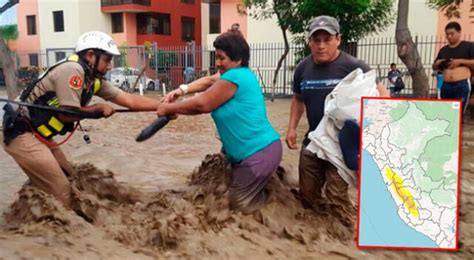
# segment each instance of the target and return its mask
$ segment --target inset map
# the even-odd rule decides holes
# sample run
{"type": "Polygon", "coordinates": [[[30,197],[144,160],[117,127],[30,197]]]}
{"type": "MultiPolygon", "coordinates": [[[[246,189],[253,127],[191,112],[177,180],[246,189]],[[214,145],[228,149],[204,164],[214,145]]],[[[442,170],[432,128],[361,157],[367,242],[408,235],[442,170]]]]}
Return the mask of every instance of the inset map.
{"type": "Polygon", "coordinates": [[[386,247],[457,250],[457,217],[458,202],[460,126],[461,105],[460,101],[410,100],[402,100],[371,98],[364,98],[362,114],[362,147],[361,162],[358,243],[358,247],[386,247]]]}

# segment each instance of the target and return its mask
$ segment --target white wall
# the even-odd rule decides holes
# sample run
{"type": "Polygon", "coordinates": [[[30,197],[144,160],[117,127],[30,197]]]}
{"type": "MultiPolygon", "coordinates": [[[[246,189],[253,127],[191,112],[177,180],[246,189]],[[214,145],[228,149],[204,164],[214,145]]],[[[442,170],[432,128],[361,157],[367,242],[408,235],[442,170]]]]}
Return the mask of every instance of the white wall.
{"type": "Polygon", "coordinates": [[[78,4],[79,0],[67,0],[63,1],[45,0],[40,0],[38,3],[38,12],[40,31],[40,39],[41,49],[52,48],[57,48],[74,47],[79,35],[79,19],[78,4]],[[53,11],[63,11],[64,23],[64,32],[54,32],[53,11]]]}
{"type": "MultiPolygon", "coordinates": [[[[413,36],[420,35],[424,36],[431,35],[435,36],[437,32],[437,19],[438,21],[437,11],[428,7],[425,0],[410,0],[409,3],[408,26],[412,35],[413,36]]],[[[393,8],[395,15],[394,22],[383,31],[377,34],[370,35],[369,37],[395,37],[396,25],[396,12],[398,9],[398,1],[395,1],[393,8]]]]}
{"type": "Polygon", "coordinates": [[[89,31],[96,30],[104,32],[111,35],[112,30],[111,13],[105,13],[101,12],[101,5],[100,0],[78,0],[76,1],[80,1],[79,8],[79,15],[85,18],[80,21],[80,34],[89,31]]]}
{"type": "MultiPolygon", "coordinates": [[[[281,30],[277,24],[277,20],[275,16],[265,20],[257,20],[247,15],[247,32],[246,30],[247,41],[250,43],[264,43],[283,42],[283,38],[281,30]]],[[[201,6],[202,28],[202,33],[203,45],[206,46],[212,45],[213,42],[219,34],[209,34],[209,5],[206,3],[202,3],[201,6]]],[[[225,10],[220,12],[235,12],[235,5],[230,7],[226,5],[222,5],[221,8],[232,8],[232,10],[225,10]]],[[[291,34],[288,33],[288,37],[291,42],[291,34]]]]}
{"type": "MultiPolygon", "coordinates": [[[[283,37],[282,32],[277,22],[277,18],[273,15],[272,17],[265,20],[257,20],[249,16],[248,19],[248,24],[247,39],[249,43],[266,43],[283,42],[283,37]]],[[[291,34],[287,31],[288,40],[289,40],[291,44],[291,34]]]]}
{"type": "MultiPolygon", "coordinates": [[[[86,31],[95,30],[103,31],[110,34],[111,32],[111,15],[101,12],[100,0],[38,0],[38,12],[40,39],[40,48],[43,50],[53,48],[74,48],[79,36],[86,31]],[[63,11],[64,25],[64,32],[54,32],[53,11],[63,11]]],[[[49,65],[55,64],[55,55],[53,51],[48,54],[49,65]]],[[[43,60],[43,65],[47,66],[47,61],[43,60]]],[[[66,55],[70,55],[69,50],[66,55]]]]}
{"type": "Polygon", "coordinates": [[[205,3],[201,3],[201,34],[202,44],[203,46],[207,46],[208,44],[208,37],[207,37],[209,33],[209,4],[205,3]]]}

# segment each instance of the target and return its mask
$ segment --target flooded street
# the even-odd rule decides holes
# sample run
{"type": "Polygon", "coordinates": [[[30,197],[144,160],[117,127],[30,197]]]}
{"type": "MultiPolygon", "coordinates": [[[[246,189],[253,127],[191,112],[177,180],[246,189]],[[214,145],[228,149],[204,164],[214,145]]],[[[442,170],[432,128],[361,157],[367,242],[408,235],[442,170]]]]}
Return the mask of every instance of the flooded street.
{"type": "MultiPolygon", "coordinates": [[[[78,168],[79,175],[74,177],[77,211],[82,212],[81,217],[56,205],[55,201],[30,189],[22,190],[20,199],[9,209],[16,199],[26,177],[10,157],[0,148],[0,212],[5,213],[5,218],[0,218],[0,258],[29,258],[34,256],[40,258],[132,258],[137,259],[174,257],[194,259],[199,258],[285,258],[289,259],[320,257],[335,259],[363,258],[368,259],[395,258],[442,259],[473,259],[474,252],[474,121],[467,122],[463,130],[463,149],[462,153],[460,235],[461,251],[456,253],[379,250],[358,250],[355,246],[355,231],[345,227],[329,215],[317,215],[303,208],[290,190],[298,187],[298,176],[297,171],[299,150],[290,151],[284,144],[283,161],[281,165],[284,169],[273,181],[274,199],[261,212],[247,216],[228,211],[224,191],[219,190],[222,180],[211,176],[225,167],[217,156],[204,157],[209,154],[217,154],[221,148],[213,122],[209,115],[192,116],[180,116],[147,141],[140,143],[135,142],[135,138],[141,130],[156,118],[155,113],[121,113],[108,119],[86,120],[82,124],[93,142],[88,145],[84,143],[82,133],[78,130],[71,140],[62,147],[68,157],[78,168]],[[15,222],[14,218],[25,219],[27,224],[15,222]],[[4,219],[10,219],[11,224],[7,225],[4,219]],[[30,211],[27,206],[36,209],[30,211]]],[[[273,102],[267,101],[268,117],[284,141],[289,117],[290,99],[278,99],[273,102]]],[[[303,115],[299,128],[299,145],[307,128],[306,119],[303,115]]]]}

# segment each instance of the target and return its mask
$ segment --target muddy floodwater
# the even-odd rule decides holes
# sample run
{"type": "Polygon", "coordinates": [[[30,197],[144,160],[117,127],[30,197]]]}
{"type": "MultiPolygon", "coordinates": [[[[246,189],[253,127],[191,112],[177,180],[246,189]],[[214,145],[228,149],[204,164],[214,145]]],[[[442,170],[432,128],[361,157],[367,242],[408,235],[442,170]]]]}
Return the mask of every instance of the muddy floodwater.
{"type": "MultiPolygon", "coordinates": [[[[297,169],[299,152],[284,148],[283,162],[271,182],[272,198],[267,206],[250,216],[228,210],[227,191],[229,165],[219,153],[220,145],[214,125],[209,115],[181,116],[144,143],[135,143],[135,136],[156,117],[153,113],[121,113],[106,119],[84,121],[83,126],[92,140],[92,144],[86,145],[79,130],[63,148],[77,170],[70,178],[73,188],[73,211],[66,210],[47,194],[27,186],[23,187],[26,177],[10,157],[0,148],[0,259],[50,258],[89,259],[141,259],[174,258],[196,259],[205,258],[230,259],[297,259],[301,258],[352,259],[474,259],[474,120],[468,121],[463,130],[459,243],[461,249],[457,252],[380,250],[360,250],[356,248],[354,227],[338,219],[339,212],[316,213],[303,208],[297,197],[298,179],[297,169]]],[[[274,102],[266,102],[269,118],[283,140],[287,129],[290,105],[290,99],[279,99],[274,102]]],[[[300,143],[307,127],[306,118],[301,119],[298,138],[300,143]]],[[[357,216],[345,216],[352,220],[357,216]]]]}

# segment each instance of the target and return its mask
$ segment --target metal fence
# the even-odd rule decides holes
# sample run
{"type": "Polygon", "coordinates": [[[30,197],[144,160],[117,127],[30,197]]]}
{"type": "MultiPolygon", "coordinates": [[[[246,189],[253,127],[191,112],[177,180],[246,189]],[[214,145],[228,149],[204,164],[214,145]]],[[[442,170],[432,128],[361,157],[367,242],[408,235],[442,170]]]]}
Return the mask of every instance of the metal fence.
{"type": "MultiPolygon", "coordinates": [[[[299,60],[298,55],[304,46],[291,44],[288,54],[281,67],[273,90],[273,79],[278,61],[284,51],[284,43],[256,43],[250,44],[250,67],[254,72],[259,80],[264,94],[273,94],[277,96],[292,95],[292,85],[294,68],[299,60]]],[[[174,88],[186,81],[186,68],[191,67],[194,73],[193,79],[216,72],[214,47],[190,45],[185,46],[162,47],[158,49],[165,55],[176,55],[176,59],[169,59],[174,62],[162,62],[165,66],[160,69],[162,77],[169,79],[170,87],[174,88]]],[[[367,63],[371,68],[376,70],[379,79],[387,88],[389,84],[387,76],[390,69],[390,64],[395,63],[402,72],[408,72],[406,67],[398,57],[396,41],[394,37],[379,37],[363,39],[352,45],[352,54],[367,63]]],[[[436,80],[431,67],[439,49],[447,43],[444,37],[428,36],[414,36],[413,40],[419,53],[421,63],[429,80],[430,94],[437,95],[436,80]]],[[[402,77],[406,86],[399,94],[404,95],[410,95],[414,92],[411,77],[407,73],[402,77]]],[[[474,36],[464,35],[463,40],[471,41],[474,36]]]]}
{"type": "MultiPolygon", "coordinates": [[[[357,43],[357,51],[356,56],[371,66],[371,68],[376,69],[379,78],[385,86],[389,86],[387,75],[390,70],[390,64],[395,63],[402,72],[407,72],[407,68],[399,58],[397,52],[397,47],[395,38],[388,37],[382,38],[370,38],[362,40],[357,43]]],[[[435,59],[440,48],[447,44],[445,37],[427,36],[414,36],[413,40],[417,48],[420,58],[421,63],[429,80],[430,90],[430,95],[436,95],[437,91],[436,86],[436,78],[431,67],[435,59]]],[[[402,89],[401,95],[411,95],[413,92],[413,85],[411,77],[407,74],[403,77],[406,87],[403,91],[402,89]]],[[[463,40],[470,41],[474,40],[474,35],[464,35],[463,40]]]]}
{"type": "MultiPolygon", "coordinates": [[[[182,83],[186,83],[203,76],[212,74],[216,72],[215,61],[215,49],[211,46],[197,46],[193,42],[180,46],[160,46],[156,44],[146,47],[142,45],[136,46],[125,46],[121,48],[122,56],[114,58],[114,68],[130,68],[134,71],[140,70],[147,65],[141,84],[151,90],[158,90],[165,86],[168,90],[176,88],[182,83]]],[[[280,69],[274,89],[272,84],[277,64],[284,51],[284,42],[276,43],[256,43],[250,44],[250,66],[259,80],[264,94],[273,94],[277,96],[292,95],[292,83],[294,69],[299,59],[298,54],[304,46],[291,44],[289,52],[280,69]]],[[[398,58],[395,38],[384,37],[363,39],[352,45],[353,49],[352,54],[367,63],[372,69],[376,69],[379,78],[385,86],[389,86],[387,77],[391,63],[397,64],[397,68],[403,72],[407,70],[402,61],[398,58]]],[[[432,74],[431,66],[440,48],[446,44],[444,37],[426,36],[415,36],[413,38],[420,56],[421,62],[430,81],[430,94],[437,94],[435,78],[432,74]]],[[[42,51],[25,53],[17,53],[17,67],[24,67],[32,64],[44,69],[73,52],[73,48],[55,48],[42,51]]],[[[406,87],[400,94],[409,96],[413,91],[412,82],[410,76],[403,76],[406,87]]],[[[471,35],[466,35],[464,39],[471,42],[471,35]]],[[[123,86],[123,82],[119,82],[119,87],[123,86]]]]}

